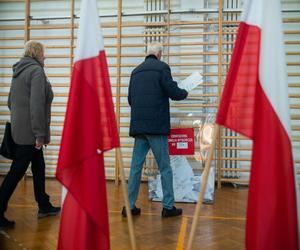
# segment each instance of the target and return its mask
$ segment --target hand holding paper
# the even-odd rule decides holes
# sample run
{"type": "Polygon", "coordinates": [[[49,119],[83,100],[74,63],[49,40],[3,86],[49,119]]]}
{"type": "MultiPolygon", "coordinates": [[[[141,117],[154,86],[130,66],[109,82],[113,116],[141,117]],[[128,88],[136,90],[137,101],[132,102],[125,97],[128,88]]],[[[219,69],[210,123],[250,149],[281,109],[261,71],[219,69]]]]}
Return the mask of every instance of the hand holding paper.
{"type": "Polygon", "coordinates": [[[201,83],[203,82],[203,78],[201,74],[197,71],[195,71],[189,76],[178,84],[178,86],[183,89],[184,89],[189,92],[195,88],[201,83]]]}

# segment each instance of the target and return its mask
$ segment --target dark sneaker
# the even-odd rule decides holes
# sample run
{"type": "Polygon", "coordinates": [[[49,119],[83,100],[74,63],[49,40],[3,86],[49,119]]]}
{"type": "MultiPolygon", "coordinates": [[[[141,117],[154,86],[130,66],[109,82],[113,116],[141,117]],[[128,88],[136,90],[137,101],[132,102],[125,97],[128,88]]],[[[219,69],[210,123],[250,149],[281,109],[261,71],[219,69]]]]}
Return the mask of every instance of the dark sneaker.
{"type": "Polygon", "coordinates": [[[182,209],[178,208],[177,209],[174,205],[172,209],[163,208],[162,213],[162,217],[171,217],[178,216],[182,215],[182,209]]]}
{"type": "Polygon", "coordinates": [[[10,221],[8,220],[3,216],[4,217],[0,217],[0,230],[4,230],[9,228],[13,228],[15,226],[15,222],[14,221],[10,221]]]}
{"type": "MultiPolygon", "coordinates": [[[[131,208],[131,213],[133,216],[140,215],[141,211],[141,209],[136,207],[135,206],[132,210],[131,208]]],[[[125,205],[122,210],[122,216],[126,218],[127,216],[125,205]]]]}
{"type": "Polygon", "coordinates": [[[42,218],[44,217],[56,215],[60,212],[61,208],[59,207],[55,207],[51,205],[51,206],[43,208],[39,208],[38,213],[38,218],[42,218]]]}

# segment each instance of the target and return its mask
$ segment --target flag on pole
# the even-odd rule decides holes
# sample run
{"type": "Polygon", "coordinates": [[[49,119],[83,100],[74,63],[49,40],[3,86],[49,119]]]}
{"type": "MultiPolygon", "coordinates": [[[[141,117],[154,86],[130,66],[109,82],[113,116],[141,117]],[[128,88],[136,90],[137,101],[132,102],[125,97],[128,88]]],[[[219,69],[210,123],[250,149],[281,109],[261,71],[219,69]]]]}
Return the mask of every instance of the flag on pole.
{"type": "Polygon", "coordinates": [[[119,146],[119,139],[115,116],[110,83],[99,18],[96,0],[82,0],[76,51],[68,103],[59,155],[56,177],[68,191],[66,198],[63,205],[58,246],[58,250],[110,249],[107,203],[103,154],[105,151],[119,146]]]}
{"type": "Polygon", "coordinates": [[[285,54],[283,40],[281,5],[280,0],[249,0],[245,3],[232,57],[224,88],[219,110],[217,116],[217,123],[229,128],[252,139],[253,143],[250,182],[248,201],[246,229],[246,248],[263,250],[286,249],[293,250],[299,249],[299,194],[299,186],[297,182],[292,153],[290,119],[285,54]]]}

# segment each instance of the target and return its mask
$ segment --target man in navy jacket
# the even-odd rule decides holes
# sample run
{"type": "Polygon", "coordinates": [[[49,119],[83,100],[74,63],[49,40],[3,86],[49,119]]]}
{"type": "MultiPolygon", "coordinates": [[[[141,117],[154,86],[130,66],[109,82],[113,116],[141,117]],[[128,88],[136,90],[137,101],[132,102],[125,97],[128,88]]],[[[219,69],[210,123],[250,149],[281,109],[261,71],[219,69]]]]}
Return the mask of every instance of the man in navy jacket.
{"type": "MultiPolygon", "coordinates": [[[[163,193],[163,197],[162,204],[163,204],[162,217],[168,217],[182,215],[182,209],[179,209],[174,206],[173,177],[168,150],[167,136],[170,132],[170,112],[169,97],[173,100],[182,100],[186,98],[189,93],[185,90],[181,89],[177,86],[177,82],[173,81],[170,68],[166,63],[160,61],[162,53],[162,45],[158,43],[153,43],[148,46],[145,61],[135,68],[131,75],[128,94],[128,102],[131,107],[130,136],[134,137],[135,139],[128,186],[128,196],[132,214],[136,215],[140,214],[141,209],[135,206],[138,195],[143,164],[150,147],[160,170],[163,193]]],[[[126,216],[126,212],[124,207],[121,215],[126,216]]]]}

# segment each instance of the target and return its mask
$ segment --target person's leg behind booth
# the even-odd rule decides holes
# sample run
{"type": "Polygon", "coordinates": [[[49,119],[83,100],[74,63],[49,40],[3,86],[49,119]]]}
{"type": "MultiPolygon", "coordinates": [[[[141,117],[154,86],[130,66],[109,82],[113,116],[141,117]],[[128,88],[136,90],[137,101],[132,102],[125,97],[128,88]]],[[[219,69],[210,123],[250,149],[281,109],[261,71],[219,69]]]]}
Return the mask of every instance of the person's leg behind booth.
{"type": "MultiPolygon", "coordinates": [[[[135,205],[138,196],[141,179],[143,165],[147,154],[150,148],[150,146],[146,137],[144,136],[136,136],[135,138],[132,158],[129,178],[128,181],[128,197],[132,215],[139,215],[141,211],[141,209],[136,207],[135,205]]],[[[122,214],[125,218],[127,216],[126,213],[125,207],[123,207],[122,214]]]]}
{"type": "Polygon", "coordinates": [[[170,159],[168,149],[168,145],[167,136],[163,135],[148,135],[147,137],[151,148],[158,165],[161,176],[162,189],[163,193],[163,198],[162,202],[163,206],[162,213],[162,217],[169,217],[178,216],[182,214],[182,209],[176,208],[174,205],[173,177],[173,175],[170,163],[170,159]]]}

